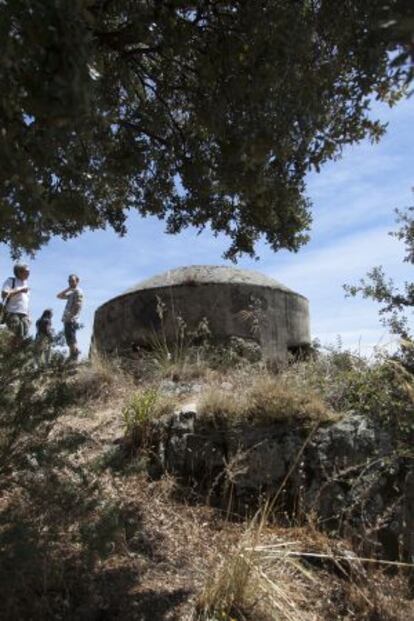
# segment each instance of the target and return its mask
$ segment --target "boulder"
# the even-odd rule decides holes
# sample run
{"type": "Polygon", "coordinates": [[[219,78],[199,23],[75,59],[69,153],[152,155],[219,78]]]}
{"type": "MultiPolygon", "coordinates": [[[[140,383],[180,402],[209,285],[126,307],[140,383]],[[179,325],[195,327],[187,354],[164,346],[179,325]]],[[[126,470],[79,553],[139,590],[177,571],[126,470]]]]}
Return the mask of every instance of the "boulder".
{"type": "Polygon", "coordinates": [[[395,451],[391,433],[372,417],[368,418],[353,411],[339,420],[317,425],[311,421],[277,420],[270,424],[243,422],[235,424],[198,414],[195,402],[157,422],[154,436],[158,461],[162,468],[189,483],[214,502],[228,509],[230,497],[233,512],[255,511],[264,497],[274,500],[274,512],[302,522],[313,518],[321,526],[331,531],[348,535],[361,544],[361,550],[376,549],[380,556],[390,559],[399,558],[403,549],[406,559],[413,559],[414,472],[409,470],[409,462],[395,451]]]}

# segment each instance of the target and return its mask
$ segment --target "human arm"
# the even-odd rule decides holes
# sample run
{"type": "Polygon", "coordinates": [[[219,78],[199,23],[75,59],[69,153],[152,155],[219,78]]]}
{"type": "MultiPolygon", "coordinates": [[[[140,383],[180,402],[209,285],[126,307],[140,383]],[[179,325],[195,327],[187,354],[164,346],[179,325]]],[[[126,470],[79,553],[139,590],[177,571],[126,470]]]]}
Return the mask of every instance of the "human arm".
{"type": "Polygon", "coordinates": [[[8,278],[3,285],[1,293],[1,296],[3,300],[9,299],[18,294],[23,293],[27,293],[29,290],[28,286],[26,285],[18,287],[15,286],[15,279],[11,278],[8,278]]]}
{"type": "Polygon", "coordinates": [[[71,291],[72,290],[71,287],[68,287],[56,295],[58,299],[61,299],[68,299],[67,298],[71,291]]]}

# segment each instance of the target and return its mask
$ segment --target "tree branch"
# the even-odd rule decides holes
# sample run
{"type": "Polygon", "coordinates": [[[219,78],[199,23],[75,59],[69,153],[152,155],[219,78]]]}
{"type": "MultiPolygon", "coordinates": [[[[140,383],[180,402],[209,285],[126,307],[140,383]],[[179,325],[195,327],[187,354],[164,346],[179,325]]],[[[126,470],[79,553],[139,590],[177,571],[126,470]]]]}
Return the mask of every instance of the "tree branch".
{"type": "Polygon", "coordinates": [[[144,134],[150,138],[157,141],[164,146],[170,146],[168,140],[165,139],[151,131],[139,125],[137,125],[129,121],[119,120],[118,122],[120,126],[122,126],[144,134]]]}

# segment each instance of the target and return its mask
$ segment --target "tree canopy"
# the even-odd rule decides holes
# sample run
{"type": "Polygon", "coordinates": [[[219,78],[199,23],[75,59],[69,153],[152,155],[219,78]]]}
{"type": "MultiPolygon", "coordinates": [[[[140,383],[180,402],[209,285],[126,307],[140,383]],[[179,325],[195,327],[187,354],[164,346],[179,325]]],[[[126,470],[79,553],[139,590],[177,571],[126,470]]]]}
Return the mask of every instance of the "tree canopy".
{"type": "Polygon", "coordinates": [[[368,114],[370,96],[393,104],[412,78],[414,8],[410,0],[257,0],[192,0],[9,0],[0,3],[0,240],[13,250],[37,251],[53,234],[67,238],[89,228],[111,227],[124,233],[126,214],[132,210],[166,219],[167,232],[176,233],[190,225],[228,234],[232,242],[226,255],[233,259],[243,252],[254,254],[256,240],[263,235],[272,249],[297,250],[306,240],[312,216],[303,181],[308,171],[339,155],[343,146],[368,137],[377,141],[385,128],[368,114]]]}

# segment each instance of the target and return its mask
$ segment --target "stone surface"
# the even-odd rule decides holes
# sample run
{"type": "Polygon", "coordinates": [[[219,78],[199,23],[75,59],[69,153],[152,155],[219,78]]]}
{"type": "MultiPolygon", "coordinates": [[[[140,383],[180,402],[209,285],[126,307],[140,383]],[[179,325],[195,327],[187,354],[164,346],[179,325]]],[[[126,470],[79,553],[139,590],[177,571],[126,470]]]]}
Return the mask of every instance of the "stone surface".
{"type": "Polygon", "coordinates": [[[254,510],[262,498],[278,496],[276,510],[304,521],[311,515],[325,528],[348,535],[361,544],[361,550],[371,545],[383,558],[394,559],[399,558],[402,546],[407,559],[414,559],[414,505],[414,473],[409,471],[407,462],[393,451],[391,434],[366,417],[353,413],[336,422],[326,423],[316,429],[300,422],[276,421],[272,424],[262,425],[242,424],[230,427],[208,418],[198,416],[196,404],[191,403],[174,415],[157,422],[158,455],[162,468],[185,480],[226,508],[231,494],[233,512],[244,512],[247,506],[254,510]]]}
{"type": "Polygon", "coordinates": [[[187,334],[195,330],[206,317],[213,341],[226,344],[233,337],[247,349],[250,356],[256,357],[262,353],[267,358],[284,359],[289,351],[310,345],[308,299],[267,276],[256,272],[221,266],[192,266],[169,271],[137,285],[98,308],[95,314],[93,337],[93,345],[99,352],[114,353],[142,348],[151,349],[157,339],[167,342],[169,347],[174,347],[177,340],[177,327],[181,320],[185,321],[187,334]],[[159,310],[159,300],[165,306],[161,318],[159,310]]]}
{"type": "Polygon", "coordinates": [[[190,266],[173,269],[152,277],[136,284],[124,293],[127,294],[142,290],[181,285],[213,284],[247,284],[280,289],[287,292],[294,293],[294,292],[281,283],[270,277],[259,272],[251,270],[236,269],[232,267],[224,266],[218,266],[200,265],[198,266],[190,266]]]}

